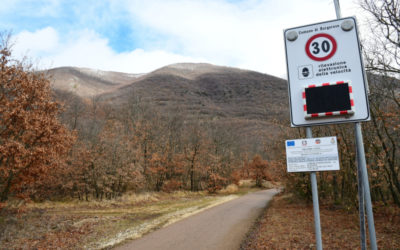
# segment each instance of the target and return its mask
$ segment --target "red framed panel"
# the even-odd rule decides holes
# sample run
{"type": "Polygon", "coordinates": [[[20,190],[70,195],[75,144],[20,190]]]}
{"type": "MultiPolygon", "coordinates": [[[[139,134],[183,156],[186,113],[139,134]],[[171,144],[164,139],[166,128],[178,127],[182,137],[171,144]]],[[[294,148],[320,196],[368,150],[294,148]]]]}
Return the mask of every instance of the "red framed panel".
{"type": "Polygon", "coordinates": [[[350,81],[346,80],[348,81],[339,81],[330,83],[330,82],[323,83],[317,84],[310,84],[306,86],[304,86],[302,94],[303,104],[304,115],[305,119],[310,119],[326,117],[337,116],[350,116],[355,114],[354,102],[353,89],[350,81]],[[312,88],[316,88],[335,85],[339,85],[340,84],[347,84],[348,86],[348,91],[350,103],[350,109],[344,110],[332,110],[327,112],[311,113],[308,112],[307,105],[306,90],[312,88]]]}

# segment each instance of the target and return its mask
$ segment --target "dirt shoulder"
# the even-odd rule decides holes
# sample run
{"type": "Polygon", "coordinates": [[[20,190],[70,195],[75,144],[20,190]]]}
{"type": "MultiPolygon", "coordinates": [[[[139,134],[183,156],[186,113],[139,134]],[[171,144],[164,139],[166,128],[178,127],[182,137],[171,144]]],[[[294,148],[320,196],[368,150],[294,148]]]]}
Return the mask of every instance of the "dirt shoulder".
{"type": "MultiPolygon", "coordinates": [[[[295,201],[286,194],[281,194],[276,196],[248,234],[246,240],[242,243],[241,250],[260,249],[315,249],[315,243],[313,213],[312,204],[308,204],[300,201],[295,201]]],[[[357,211],[348,211],[325,206],[321,206],[320,211],[323,247],[327,249],[360,249],[359,228],[359,219],[357,211]]],[[[400,209],[392,206],[374,206],[374,214],[376,231],[378,246],[381,249],[400,249],[400,209]]]]}

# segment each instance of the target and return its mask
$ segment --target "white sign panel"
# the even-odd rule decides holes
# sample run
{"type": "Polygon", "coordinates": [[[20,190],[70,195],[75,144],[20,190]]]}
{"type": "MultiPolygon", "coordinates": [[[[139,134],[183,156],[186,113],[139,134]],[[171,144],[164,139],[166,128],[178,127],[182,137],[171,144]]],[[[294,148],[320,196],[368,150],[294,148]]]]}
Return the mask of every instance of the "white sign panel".
{"type": "Polygon", "coordinates": [[[336,137],[322,137],[320,138],[301,139],[293,140],[286,140],[286,148],[287,170],[289,172],[297,172],[320,171],[340,170],[339,163],[339,158],[338,154],[337,141],[336,137]]]}
{"type": "Polygon", "coordinates": [[[369,108],[367,94],[367,87],[361,55],[357,31],[357,26],[355,18],[351,17],[288,29],[284,31],[289,88],[289,94],[291,117],[291,123],[292,127],[342,123],[366,121],[370,119],[369,108]],[[305,108],[304,103],[304,89],[310,86],[321,86],[325,84],[335,84],[343,81],[351,85],[350,91],[354,97],[354,102],[351,103],[354,113],[342,115],[340,112],[338,116],[330,116],[332,112],[326,112],[327,116],[306,119],[304,114],[305,108]]]}

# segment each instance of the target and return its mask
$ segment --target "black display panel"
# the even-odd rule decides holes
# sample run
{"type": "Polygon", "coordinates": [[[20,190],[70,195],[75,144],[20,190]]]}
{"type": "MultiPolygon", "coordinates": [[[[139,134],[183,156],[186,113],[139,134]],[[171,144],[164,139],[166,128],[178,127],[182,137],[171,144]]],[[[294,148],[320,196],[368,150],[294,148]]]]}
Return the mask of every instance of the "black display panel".
{"type": "Polygon", "coordinates": [[[349,110],[351,109],[351,104],[349,92],[349,87],[347,83],[342,83],[344,84],[339,84],[307,88],[305,89],[305,93],[307,109],[307,114],[321,113],[338,111],[349,110]]]}

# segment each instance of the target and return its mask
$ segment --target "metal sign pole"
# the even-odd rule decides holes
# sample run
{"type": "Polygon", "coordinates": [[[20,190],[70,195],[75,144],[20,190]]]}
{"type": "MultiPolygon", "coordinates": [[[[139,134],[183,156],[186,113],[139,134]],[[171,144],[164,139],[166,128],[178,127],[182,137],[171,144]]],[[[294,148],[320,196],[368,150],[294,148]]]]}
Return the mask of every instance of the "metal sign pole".
{"type": "MultiPolygon", "coordinates": [[[[362,183],[359,188],[364,195],[364,199],[361,199],[362,194],[360,197],[360,217],[364,206],[361,206],[361,202],[366,201],[366,205],[368,225],[370,239],[371,249],[375,250],[377,247],[375,230],[371,198],[368,178],[368,174],[366,166],[365,154],[363,140],[362,136],[361,123],[357,122],[355,125],[356,142],[357,150],[357,163],[359,171],[361,175],[362,183]]],[[[334,0],[335,7],[337,19],[341,18],[341,14],[339,0],[334,0]]],[[[361,224],[362,222],[360,221],[361,228],[363,227],[361,224]]],[[[362,236],[361,237],[361,241],[363,241],[362,236]]]]}
{"type": "MultiPolygon", "coordinates": [[[[316,173],[317,172],[311,172],[310,175],[312,191],[313,206],[314,216],[315,231],[316,237],[316,249],[318,250],[322,250],[322,239],[321,235],[320,216],[319,210],[318,191],[316,173]]],[[[306,137],[308,138],[312,138],[312,131],[311,127],[306,127],[306,137]]]]}
{"type": "Polygon", "coordinates": [[[337,19],[340,19],[341,17],[341,11],[340,7],[339,0],[334,0],[334,2],[336,14],[337,19]]]}
{"type": "Polygon", "coordinates": [[[370,191],[368,176],[366,165],[365,154],[363,140],[362,135],[361,124],[357,122],[355,125],[356,142],[357,148],[358,161],[360,168],[361,176],[363,184],[364,197],[366,202],[366,206],[368,225],[369,234],[371,249],[376,250],[377,248],[376,236],[374,223],[374,219],[373,215],[371,198],[370,191]]]}
{"type": "Polygon", "coordinates": [[[361,250],[366,250],[366,234],[365,219],[365,215],[364,194],[364,189],[362,180],[362,176],[358,153],[357,152],[357,147],[356,149],[357,169],[358,190],[359,203],[359,207],[360,227],[360,236],[361,250]]]}

